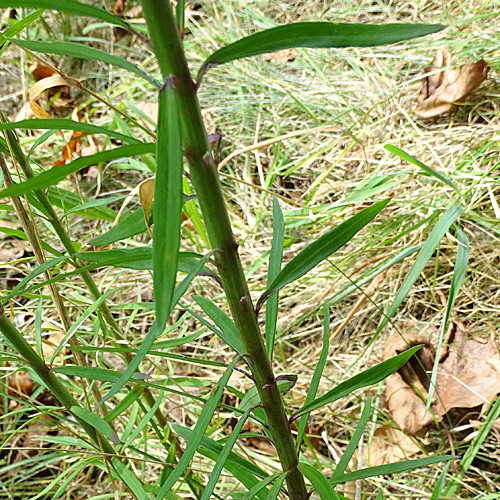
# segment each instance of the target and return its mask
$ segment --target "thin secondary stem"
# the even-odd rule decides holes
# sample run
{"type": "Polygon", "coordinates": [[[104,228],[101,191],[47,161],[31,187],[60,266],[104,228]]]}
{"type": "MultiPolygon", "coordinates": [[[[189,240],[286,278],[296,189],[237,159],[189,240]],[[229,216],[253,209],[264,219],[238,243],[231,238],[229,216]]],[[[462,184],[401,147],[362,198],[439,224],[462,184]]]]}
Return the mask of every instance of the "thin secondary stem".
{"type": "MultiPolygon", "coordinates": [[[[37,354],[11,322],[6,317],[0,310],[0,330],[7,340],[22,357],[28,362],[31,367],[59,401],[70,412],[72,407],[79,407],[81,406],[74,398],[55,374],[45,363],[43,359],[37,354]]],[[[111,445],[104,436],[99,433],[91,426],[79,418],[75,414],[75,417],[87,434],[92,440],[104,453],[114,455],[114,450],[111,445]]]]}
{"type": "Polygon", "coordinates": [[[238,246],[234,238],[227,208],[223,195],[196,93],[196,87],[191,77],[169,0],[142,0],[143,13],[163,77],[172,75],[178,99],[184,130],[183,149],[190,166],[191,178],[204,219],[211,245],[216,250],[214,257],[233,317],[239,332],[246,354],[245,359],[249,366],[266,413],[269,427],[283,470],[287,473],[288,496],[293,500],[307,500],[308,495],[303,476],[298,469],[298,458],[290,426],[261,334],[238,252],[238,246]]]}
{"type": "MultiPolygon", "coordinates": [[[[43,208],[49,223],[51,224],[68,254],[73,257],[78,251],[56,213],[46,194],[40,190],[33,192],[43,208]]],[[[13,156],[19,163],[23,171],[27,178],[32,178],[34,175],[33,171],[23,152],[11,133],[7,135],[9,145],[13,151],[13,156]]],[[[102,301],[98,309],[112,330],[116,339],[123,340],[123,335],[119,326],[105,301],[102,301]]],[[[89,271],[82,269],[80,273],[83,280],[94,300],[97,300],[102,296],[89,271]]],[[[161,410],[159,409],[154,413],[162,430],[167,426],[167,422],[161,410]]],[[[144,395],[149,406],[154,407],[156,400],[152,393],[146,388],[144,395]]],[[[124,353],[125,361],[130,362],[132,358],[130,354],[124,353]]],[[[79,267],[78,262],[73,258],[75,266],[79,267]]]]}

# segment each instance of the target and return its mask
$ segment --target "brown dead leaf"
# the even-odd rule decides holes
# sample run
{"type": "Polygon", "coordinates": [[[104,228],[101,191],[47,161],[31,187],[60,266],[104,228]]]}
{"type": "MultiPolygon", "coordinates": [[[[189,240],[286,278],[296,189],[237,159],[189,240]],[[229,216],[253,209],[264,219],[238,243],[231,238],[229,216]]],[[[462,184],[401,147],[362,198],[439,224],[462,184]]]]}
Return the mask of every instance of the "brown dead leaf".
{"type": "Polygon", "coordinates": [[[125,0],[116,0],[114,7],[112,9],[112,13],[119,17],[123,18],[123,16],[125,8],[125,0]]]}
{"type": "MultiPolygon", "coordinates": [[[[425,77],[422,81],[422,85],[414,112],[419,116],[423,118],[428,118],[437,116],[451,111],[456,105],[456,103],[461,101],[477,88],[487,78],[489,67],[483,59],[475,63],[463,65],[456,68],[448,68],[434,74],[425,77]]],[[[435,71],[438,68],[443,68],[451,66],[451,54],[446,50],[438,50],[430,68],[426,68],[425,72],[435,71]]]]}
{"type": "Polygon", "coordinates": [[[38,118],[43,118],[50,117],[50,114],[54,112],[66,111],[70,106],[72,102],[69,82],[52,68],[44,65],[39,65],[31,68],[30,70],[36,82],[29,90],[30,107],[38,118]],[[48,112],[42,109],[40,103],[41,96],[46,90],[46,101],[51,103],[48,112]]]}
{"type": "MultiPolygon", "coordinates": [[[[73,155],[78,152],[80,148],[81,138],[85,133],[81,131],[73,131],[70,140],[63,146],[62,153],[62,158],[54,163],[52,167],[55,167],[66,164],[69,161],[73,161],[73,155]]],[[[72,114],[72,120],[79,122],[81,119],[81,115],[76,107],[72,114]]]]}
{"type": "Polygon", "coordinates": [[[152,203],[154,198],[155,182],[155,178],[150,178],[143,181],[139,186],[139,191],[140,201],[144,211],[145,221],[149,231],[150,231],[149,219],[152,203]]]}
{"type": "Polygon", "coordinates": [[[419,446],[409,437],[405,433],[400,430],[385,426],[383,426],[376,429],[373,437],[368,447],[364,447],[365,453],[365,458],[371,466],[377,466],[406,460],[421,451],[419,446]]]}
{"type": "Polygon", "coordinates": [[[436,388],[430,412],[425,412],[430,376],[435,356],[435,352],[428,338],[410,330],[404,334],[404,338],[399,335],[389,336],[384,353],[384,360],[402,352],[415,345],[422,344],[423,348],[417,353],[422,367],[414,357],[399,370],[390,376],[386,382],[386,400],[387,406],[395,422],[404,430],[412,434],[421,435],[425,434],[427,426],[434,420],[432,414],[438,421],[453,408],[473,408],[480,405],[488,405],[495,396],[500,393],[500,354],[495,342],[495,335],[492,331],[489,339],[469,338],[463,324],[455,321],[450,326],[445,339],[448,347],[444,349],[439,362],[436,383],[436,388]]]}
{"type": "MultiPolygon", "coordinates": [[[[61,329],[61,331],[54,331],[42,337],[42,350],[43,356],[46,360],[50,360],[54,354],[57,348],[62,341],[64,337],[64,333],[61,329]]],[[[64,355],[68,353],[68,349],[64,348],[60,351],[60,355],[64,355]]],[[[60,363],[54,363],[55,366],[60,363]]]]}
{"type": "Polygon", "coordinates": [[[424,345],[412,359],[399,370],[388,377],[386,381],[386,404],[394,420],[400,428],[409,433],[414,434],[425,433],[428,425],[433,422],[432,412],[426,412],[426,404],[419,393],[426,397],[428,393],[429,382],[426,374],[417,361],[417,355],[427,370],[432,370],[432,365],[435,355],[434,349],[430,344],[428,338],[417,334],[414,330],[410,330],[403,337],[399,335],[392,335],[388,338],[383,356],[384,360],[401,353],[416,345],[424,345]]]}
{"type": "Polygon", "coordinates": [[[17,113],[11,120],[12,121],[19,121],[29,119],[33,119],[35,116],[31,108],[30,103],[29,101],[23,103],[21,107],[17,113]]]}
{"type": "Polygon", "coordinates": [[[488,339],[480,338],[470,338],[461,322],[454,322],[455,327],[450,340],[451,344],[447,356],[439,363],[436,391],[440,399],[435,403],[440,406],[440,413],[444,414],[453,408],[471,408],[481,405],[489,405],[491,401],[500,391],[500,354],[496,345],[494,331],[488,339]]]}

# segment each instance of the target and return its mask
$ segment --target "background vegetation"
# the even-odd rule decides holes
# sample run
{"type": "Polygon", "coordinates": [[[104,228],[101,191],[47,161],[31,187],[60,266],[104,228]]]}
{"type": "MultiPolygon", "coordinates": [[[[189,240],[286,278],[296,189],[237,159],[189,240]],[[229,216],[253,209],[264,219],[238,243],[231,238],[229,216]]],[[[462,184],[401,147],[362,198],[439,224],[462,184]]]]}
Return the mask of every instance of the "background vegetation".
{"type": "MultiPolygon", "coordinates": [[[[377,338],[375,332],[415,260],[415,252],[456,197],[455,190],[383,148],[390,143],[449,177],[459,189],[464,210],[459,222],[471,245],[468,269],[452,315],[475,337],[493,333],[499,322],[499,187],[498,6],[495,1],[403,2],[362,1],[250,2],[237,1],[188,3],[184,43],[193,69],[216,49],[251,32],[287,22],[312,21],[379,23],[406,22],[450,24],[448,29],[436,35],[391,46],[362,49],[289,50],[230,63],[207,73],[199,94],[209,132],[221,133],[222,183],[254,300],[264,291],[272,232],[272,194],[278,195],[285,220],[285,262],[308,244],[376,199],[393,198],[376,220],[331,258],[282,292],[274,359],[278,372],[299,374],[297,384],[284,396],[290,412],[303,405],[322,346],[324,326],[323,303],[327,303],[331,315],[326,368],[317,393],[324,393],[344,379],[381,360],[387,334],[409,327],[435,336],[444,315],[441,293],[448,297],[458,245],[452,232],[445,236],[391,322],[377,338]],[[470,62],[484,58],[491,68],[489,80],[452,113],[426,121],[412,114],[423,72],[438,48],[450,49],[457,61],[470,62]]],[[[0,498],[110,498],[130,495],[122,484],[110,481],[105,462],[83,443],[70,418],[60,418],[55,399],[37,383],[29,396],[18,386],[6,398],[8,380],[26,365],[7,348],[3,350],[0,476],[0,498]]],[[[192,340],[158,346],[158,356],[148,356],[141,369],[167,386],[161,406],[171,422],[190,428],[201,412],[199,398],[206,398],[235,354],[199,319],[200,307],[191,298],[194,294],[210,298],[227,312],[221,288],[213,278],[196,277],[172,318],[172,338],[190,335],[192,340]]],[[[124,369],[123,352],[135,353],[152,323],[152,283],[149,271],[109,266],[91,271],[125,337],[122,342],[109,344],[110,331],[82,279],[67,263],[60,263],[57,286],[89,367],[124,369]]],[[[79,250],[90,250],[89,241],[109,229],[120,211],[123,218],[141,206],[136,187],[153,174],[154,159],[147,153],[135,159],[99,164],[68,178],[47,192],[79,250]],[[108,200],[73,210],[83,200],[108,200]]],[[[149,141],[148,125],[156,113],[146,104],[157,101],[146,82],[124,71],[95,61],[42,56],[103,99],[71,88],[70,102],[38,101],[51,115],[69,117],[77,106],[83,120],[149,141]],[[118,111],[137,121],[128,122],[118,111]]],[[[349,396],[313,413],[309,423],[310,443],[305,455],[328,474],[334,469],[351,438],[368,395],[374,408],[364,435],[365,450],[380,425],[394,425],[384,401],[382,384],[349,396]]],[[[474,455],[452,498],[495,498],[498,493],[498,432],[493,429],[479,449],[474,440],[480,431],[466,424],[451,434],[444,424],[435,426],[425,439],[412,436],[424,455],[453,453],[474,455]]],[[[148,73],[159,74],[151,52],[136,38],[94,20],[47,12],[23,30],[23,39],[81,41],[131,61],[148,73]]],[[[145,484],[154,483],[171,456],[156,435],[149,411],[139,399],[115,419],[115,430],[135,451],[132,472],[145,484]]],[[[37,347],[59,345],[64,330],[46,286],[12,297],[5,312],[37,347]]],[[[375,498],[381,491],[386,498],[431,498],[443,466],[439,464],[399,475],[375,477],[344,486],[348,498],[375,498]]],[[[22,230],[6,199],[0,211],[3,226],[1,284],[4,297],[37,266],[32,251],[22,240],[22,230]]],[[[10,44],[1,57],[1,110],[14,120],[34,81],[30,67],[37,58],[10,44]]],[[[60,159],[72,133],[46,135],[19,130],[22,147],[45,170],[60,159]]],[[[230,408],[252,383],[237,371],[209,428],[210,439],[225,443],[236,422],[230,408]]],[[[273,474],[280,471],[271,448],[250,424],[236,446],[238,453],[273,474]]],[[[182,250],[207,253],[207,237],[198,219],[194,199],[186,202],[182,250]]],[[[92,154],[117,141],[91,134],[80,140],[80,154],[92,154]]],[[[81,401],[93,401],[92,384],[84,389],[79,378],[67,375],[64,382],[81,401]]],[[[206,484],[214,462],[197,454],[189,469],[206,484]]],[[[238,483],[225,470],[215,490],[224,499],[236,494],[238,483]]],[[[59,240],[40,219],[36,224],[46,249],[62,250],[59,240]]],[[[116,248],[137,248],[151,240],[147,232],[115,244],[116,248]]],[[[70,351],[60,350],[53,364],[74,358],[70,351]]],[[[350,464],[353,471],[368,464],[359,454],[350,464]]],[[[113,379],[95,384],[105,394],[113,379]]],[[[186,499],[192,494],[184,485],[178,493],[186,499]]],[[[110,10],[112,2],[93,2],[110,10]]],[[[33,11],[18,10],[18,20],[33,11]]],[[[126,10],[138,6],[127,0],[126,10]]]]}

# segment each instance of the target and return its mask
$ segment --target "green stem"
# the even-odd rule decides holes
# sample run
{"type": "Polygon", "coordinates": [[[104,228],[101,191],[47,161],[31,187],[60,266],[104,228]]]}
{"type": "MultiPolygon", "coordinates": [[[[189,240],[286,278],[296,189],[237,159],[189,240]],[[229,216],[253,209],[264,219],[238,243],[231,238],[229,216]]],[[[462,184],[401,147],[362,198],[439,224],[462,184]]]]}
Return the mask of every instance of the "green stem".
{"type": "MultiPolygon", "coordinates": [[[[37,199],[42,206],[49,223],[51,224],[64,247],[70,256],[74,256],[78,251],[70,237],[65,229],[46,194],[40,190],[36,190],[34,193],[37,199]]],[[[27,178],[32,178],[34,174],[32,169],[18,142],[12,132],[7,131],[8,140],[13,154],[18,161],[23,171],[27,178]]],[[[106,322],[111,328],[115,337],[120,340],[124,340],[119,326],[105,301],[102,301],[99,310],[106,322]]],[[[94,300],[97,300],[102,296],[89,271],[81,269],[80,274],[94,300]]],[[[155,413],[156,419],[163,430],[168,425],[165,417],[159,408],[155,413]]],[[[146,387],[144,394],[147,404],[151,407],[155,406],[156,400],[152,393],[146,387]]],[[[125,361],[130,362],[132,358],[130,354],[125,353],[125,361]]],[[[75,266],[79,267],[77,259],[73,258],[75,266]]]]}
{"type": "MultiPolygon", "coordinates": [[[[16,352],[22,356],[63,406],[70,412],[72,407],[81,406],[73,397],[64,385],[45,363],[44,361],[27,342],[22,335],[6,317],[2,312],[0,315],[0,330],[10,344],[12,345],[16,352]]],[[[104,453],[108,454],[115,455],[114,449],[105,437],[84,421],[75,416],[81,426],[92,440],[104,453]]]]}
{"type": "Polygon", "coordinates": [[[250,368],[266,412],[269,428],[283,469],[287,474],[288,493],[291,500],[306,500],[308,496],[303,476],[298,469],[298,459],[293,436],[259,327],[246,280],[238,253],[238,246],[234,238],[227,208],[223,195],[197,98],[195,85],[191,77],[169,0],[142,0],[143,13],[163,77],[172,75],[177,95],[185,133],[183,140],[184,153],[189,163],[191,178],[203,216],[212,248],[216,249],[215,260],[234,320],[238,329],[246,354],[245,358],[250,368]]]}

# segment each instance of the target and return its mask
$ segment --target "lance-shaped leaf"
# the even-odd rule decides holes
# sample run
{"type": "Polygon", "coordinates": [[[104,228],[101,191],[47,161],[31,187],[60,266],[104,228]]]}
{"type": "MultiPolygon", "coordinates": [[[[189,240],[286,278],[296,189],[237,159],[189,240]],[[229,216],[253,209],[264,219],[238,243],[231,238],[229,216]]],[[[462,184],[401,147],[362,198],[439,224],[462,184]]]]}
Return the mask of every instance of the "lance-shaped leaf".
{"type": "Polygon", "coordinates": [[[272,28],[252,34],[226,46],[214,52],[205,60],[198,73],[197,81],[200,82],[203,76],[210,68],[233,60],[295,47],[324,48],[364,47],[389,44],[438,32],[447,27],[439,24],[389,24],[381,25],[316,22],[306,22],[304,23],[292,23],[272,28]]]}
{"type": "Polygon", "coordinates": [[[129,25],[122,19],[102,9],[96,7],[71,0],[0,0],[0,8],[6,8],[8,7],[12,8],[25,7],[31,8],[55,10],[77,15],[96,18],[127,30],[129,29],[129,25]]]}
{"type": "Polygon", "coordinates": [[[106,421],[96,414],[84,408],[76,406],[74,406],[69,409],[74,415],[84,421],[95,429],[115,444],[119,444],[120,442],[119,438],[106,421]]]}
{"type": "Polygon", "coordinates": [[[321,500],[340,500],[340,496],[335,492],[332,486],[328,481],[318,469],[310,465],[303,463],[299,463],[298,467],[301,472],[307,477],[320,497],[321,500]]]}
{"type": "Polygon", "coordinates": [[[120,67],[143,78],[157,88],[161,88],[161,83],[133,64],[125,59],[88,46],[71,42],[45,42],[26,40],[8,38],[7,40],[21,47],[29,50],[35,52],[47,54],[63,55],[71,57],[100,61],[115,66],[120,67]]]}
{"type": "Polygon", "coordinates": [[[460,197],[460,192],[456,185],[444,174],[431,168],[399,148],[392,145],[388,144],[383,147],[390,152],[420,168],[429,175],[434,177],[443,183],[453,188],[457,193],[460,197]]]}
{"type": "Polygon", "coordinates": [[[324,235],[309,245],[291,260],[272,281],[259,299],[257,306],[258,311],[268,298],[287,284],[292,282],[305,274],[348,242],[384,208],[391,201],[387,199],[372,205],[362,210],[346,221],[324,235]]]}
{"type": "MultiPolygon", "coordinates": [[[[371,477],[390,474],[392,475],[417,468],[436,463],[453,460],[458,457],[454,455],[443,455],[439,456],[427,457],[420,459],[410,460],[362,469],[342,475],[342,476],[330,479],[330,484],[334,485],[371,477]]],[[[451,498],[449,495],[447,498],[451,498]]]]}
{"type": "Polygon", "coordinates": [[[142,207],[126,217],[122,218],[116,226],[112,226],[108,231],[94,238],[88,242],[89,245],[98,246],[111,244],[116,242],[142,233],[146,231],[146,226],[144,216],[144,212],[142,207]]]}
{"type": "Polygon", "coordinates": [[[157,144],[157,171],[155,185],[153,214],[155,222],[153,233],[153,271],[154,292],[158,325],[163,328],[174,305],[172,301],[175,287],[180,240],[180,233],[183,197],[182,187],[183,159],[181,147],[181,130],[177,99],[175,92],[171,84],[167,84],[159,94],[158,139],[157,144]]]}
{"type": "Polygon", "coordinates": [[[306,404],[294,414],[293,419],[305,414],[327,404],[331,403],[343,397],[360,388],[375,384],[383,380],[403,366],[413,354],[419,350],[421,346],[416,346],[375,366],[364,371],[341,383],[333,389],[311,402],[306,404]]]}
{"type": "Polygon", "coordinates": [[[142,141],[135,138],[106,128],[83,122],[79,122],[68,119],[63,119],[51,118],[49,119],[30,119],[6,123],[0,123],[0,130],[28,129],[33,130],[69,130],[85,132],[92,134],[102,134],[122,141],[128,144],[142,144],[142,141]]]}
{"type": "MultiPolygon", "coordinates": [[[[282,212],[277,198],[273,197],[273,237],[271,250],[269,258],[269,266],[267,280],[268,284],[272,282],[275,277],[280,273],[283,254],[284,226],[284,221],[282,212]]],[[[266,341],[266,348],[269,358],[273,358],[274,343],[276,334],[278,311],[278,295],[276,292],[268,301],[266,307],[266,319],[265,323],[266,341]]]]}
{"type": "Polygon", "coordinates": [[[0,198],[24,195],[32,191],[44,189],[61,181],[71,174],[76,172],[88,166],[95,165],[101,162],[107,162],[118,158],[127,157],[155,152],[155,144],[144,143],[135,145],[122,146],[114,149],[83,157],[65,165],[53,168],[38,175],[22,183],[13,185],[1,191],[0,192],[0,198]]]}

